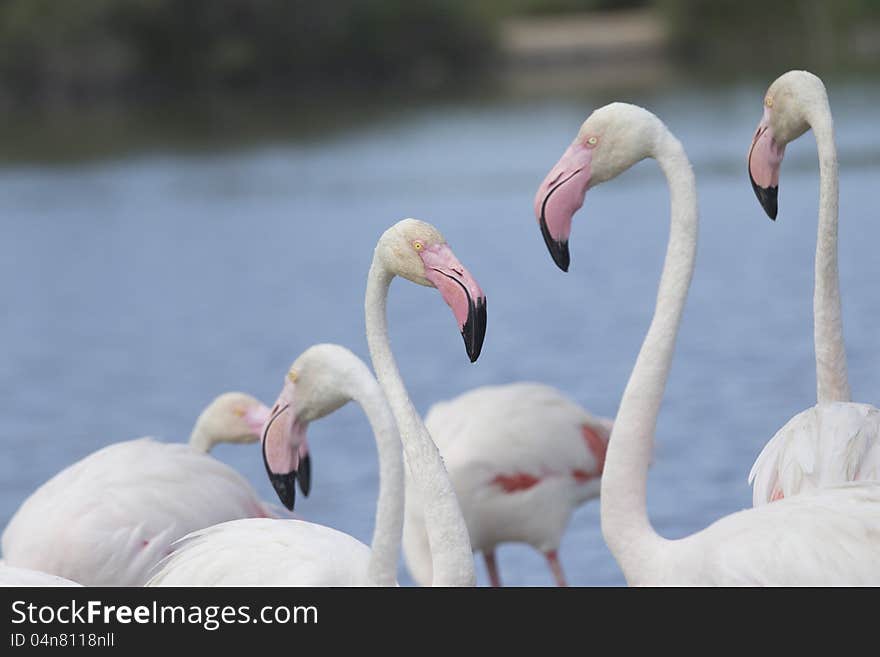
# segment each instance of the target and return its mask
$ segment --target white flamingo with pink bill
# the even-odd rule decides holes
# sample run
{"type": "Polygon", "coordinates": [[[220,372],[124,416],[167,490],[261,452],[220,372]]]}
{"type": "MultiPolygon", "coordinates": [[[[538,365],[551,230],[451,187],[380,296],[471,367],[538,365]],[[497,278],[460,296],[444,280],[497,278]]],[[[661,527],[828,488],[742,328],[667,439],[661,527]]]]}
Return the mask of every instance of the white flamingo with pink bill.
{"type": "Polygon", "coordinates": [[[695,263],[698,231],[697,193],[694,175],[682,145],[655,115],[635,105],[614,103],[596,110],[585,121],[559,163],[553,167],[538,192],[545,197],[535,210],[546,243],[558,266],[567,265],[572,215],[582,205],[586,191],[612,179],[646,157],[655,159],[668,180],[671,209],[670,231],[654,314],[622,399],[608,446],[601,488],[601,521],[604,538],[630,585],[880,585],[880,482],[858,482],[820,488],[723,517],[697,533],[673,541],[662,537],[654,530],[647,513],[647,475],[652,456],[655,429],[673,356],[675,343],[695,263]]]}
{"type": "Polygon", "coordinates": [[[380,455],[380,489],[372,544],[370,548],[348,535],[328,527],[297,520],[243,520],[216,525],[187,537],[149,583],[158,586],[340,586],[391,585],[395,583],[403,519],[403,491],[400,442],[418,494],[423,499],[434,586],[472,586],[475,582],[473,559],[466,526],[442,458],[410,400],[391,351],[387,328],[386,305],[389,286],[397,276],[427,287],[436,287],[452,310],[471,361],[475,361],[481,352],[486,324],[486,298],[476,281],[458,260],[438,230],[424,222],[407,218],[388,229],[379,239],[368,276],[365,306],[367,341],[378,382],[355,356],[339,346],[323,345],[307,350],[293,365],[262,435],[266,471],[282,498],[297,478],[300,449],[308,422],[331,412],[353,398],[360,403],[370,418],[380,455]]]}
{"type": "Polygon", "coordinates": [[[788,497],[804,491],[849,481],[880,480],[880,410],[869,404],[852,402],[847,373],[847,363],[843,333],[838,261],[838,219],[839,197],[838,166],[831,111],[825,87],[819,78],[807,71],[790,71],[774,81],[765,95],[763,116],[755,133],[748,157],[749,176],[758,200],[770,218],[775,220],[778,212],[779,173],[787,144],[812,128],[818,148],[820,178],[818,232],[815,260],[814,331],[817,384],[817,404],[791,418],[766,445],[756,460],[749,475],[755,506],[788,497]]]}

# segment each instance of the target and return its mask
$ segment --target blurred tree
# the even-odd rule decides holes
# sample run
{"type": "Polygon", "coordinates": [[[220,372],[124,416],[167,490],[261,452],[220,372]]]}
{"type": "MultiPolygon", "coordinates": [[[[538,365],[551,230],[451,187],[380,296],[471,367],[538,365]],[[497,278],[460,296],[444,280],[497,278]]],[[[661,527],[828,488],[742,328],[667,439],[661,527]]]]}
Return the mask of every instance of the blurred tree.
{"type": "Polygon", "coordinates": [[[103,98],[185,97],[209,93],[283,93],[300,97],[337,89],[400,83],[434,86],[472,74],[492,58],[496,22],[508,15],[652,7],[666,21],[683,62],[718,73],[726,68],[765,76],[786,67],[809,67],[819,71],[866,62],[876,67],[880,54],[880,0],[775,0],[515,0],[76,0],[0,0],[0,105],[57,105],[103,98]]]}
{"type": "Polygon", "coordinates": [[[652,0],[474,0],[483,12],[494,17],[514,15],[547,14],[567,13],[588,11],[628,9],[647,6],[652,4],[652,0]]]}
{"type": "Polygon", "coordinates": [[[400,80],[437,84],[455,74],[465,74],[491,52],[492,34],[488,24],[463,0],[323,0],[80,0],[71,3],[54,0],[0,0],[0,94],[20,102],[64,102],[108,94],[184,95],[246,89],[251,90],[298,93],[351,84],[371,85],[400,80]]]}
{"type": "Polygon", "coordinates": [[[24,99],[58,102],[87,93],[89,89],[115,85],[126,68],[127,49],[114,34],[111,23],[113,0],[88,0],[76,3],[58,2],[51,0],[1,0],[0,5],[0,82],[7,93],[12,92],[24,99]]]}
{"type": "Polygon", "coordinates": [[[875,28],[880,28],[880,3],[876,0],[839,0],[832,2],[821,0],[716,0],[710,3],[697,0],[656,0],[668,22],[680,53],[688,62],[699,61],[704,68],[737,69],[756,74],[771,75],[784,68],[809,68],[820,72],[835,68],[858,66],[864,54],[852,47],[854,29],[872,21],[875,28]]]}

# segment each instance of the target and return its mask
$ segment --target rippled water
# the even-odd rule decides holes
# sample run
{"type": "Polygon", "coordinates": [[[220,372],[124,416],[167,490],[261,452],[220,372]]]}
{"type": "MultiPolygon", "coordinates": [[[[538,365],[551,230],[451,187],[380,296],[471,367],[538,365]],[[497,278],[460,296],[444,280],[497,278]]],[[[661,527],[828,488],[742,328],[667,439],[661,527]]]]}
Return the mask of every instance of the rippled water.
{"type": "MultiPolygon", "coordinates": [[[[271,402],[292,359],[318,340],[338,342],[367,357],[361,317],[365,278],[376,239],[387,226],[406,215],[435,222],[489,295],[489,326],[483,355],[470,366],[450,314],[437,293],[399,281],[391,288],[390,317],[393,346],[418,409],[478,385],[529,379],[556,385],[595,413],[613,416],[650,318],[668,227],[668,193],[656,163],[644,162],[614,182],[591,191],[573,227],[571,273],[558,272],[545,250],[530,207],[535,188],[592,108],[613,98],[593,97],[460,102],[373,120],[315,139],[198,155],[158,152],[86,164],[6,167],[0,170],[0,441],[0,525],[35,487],[69,463],[108,443],[147,434],[184,441],[199,410],[215,395],[230,388],[249,391],[271,402]]],[[[789,417],[815,402],[811,298],[818,187],[815,145],[809,136],[789,146],[782,172],[779,221],[767,221],[751,192],[743,160],[761,112],[762,87],[743,86],[708,92],[688,88],[623,98],[653,108],[683,141],[697,173],[702,214],[698,264],[659,424],[657,449],[648,489],[650,515],[658,531],[669,538],[687,534],[751,502],[745,476],[761,447],[789,417]]],[[[841,273],[852,388],[857,401],[880,402],[880,315],[877,186],[880,181],[880,134],[875,130],[880,87],[831,86],[841,164],[841,273]]],[[[374,445],[360,409],[349,407],[312,427],[313,497],[299,500],[299,513],[369,541],[377,489],[374,445]]],[[[575,513],[560,556],[572,584],[610,586],[624,581],[599,532],[597,501],[575,513]]],[[[545,585],[552,581],[539,554],[511,544],[498,552],[506,584],[545,585]]],[[[256,446],[218,448],[217,455],[247,475],[265,497],[274,501],[256,446]]]]}

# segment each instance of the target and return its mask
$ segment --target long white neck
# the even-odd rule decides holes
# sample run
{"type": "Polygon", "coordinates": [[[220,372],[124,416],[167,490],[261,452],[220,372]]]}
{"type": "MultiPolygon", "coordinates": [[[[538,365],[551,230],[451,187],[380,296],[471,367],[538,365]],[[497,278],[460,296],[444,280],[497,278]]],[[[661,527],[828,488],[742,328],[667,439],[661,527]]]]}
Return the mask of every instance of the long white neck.
{"type": "Polygon", "coordinates": [[[378,453],[379,471],[379,491],[368,571],[368,580],[375,586],[395,586],[402,535],[404,507],[404,470],[400,438],[396,422],[382,390],[367,368],[359,361],[359,367],[351,371],[349,396],[363,408],[374,434],[378,453]]]}
{"type": "Polygon", "coordinates": [[[818,230],[815,265],[814,314],[814,334],[817,375],[817,399],[819,403],[834,401],[850,401],[851,397],[848,381],[846,357],[843,335],[838,263],[838,162],[830,110],[826,97],[810,107],[810,124],[816,138],[820,167],[820,188],[818,230]]]}
{"type": "Polygon", "coordinates": [[[216,415],[211,407],[207,407],[197,419],[190,436],[188,444],[191,448],[201,453],[208,454],[217,444],[227,442],[245,442],[231,439],[223,439],[222,432],[218,432],[213,426],[217,424],[216,415]]]}
{"type": "Polygon", "coordinates": [[[424,425],[420,416],[412,404],[400,375],[390,347],[387,330],[386,305],[388,290],[393,277],[375,256],[368,277],[365,305],[367,339],[374,369],[397,422],[408,466],[421,497],[427,503],[424,509],[426,528],[431,551],[434,586],[473,586],[475,582],[473,558],[468,532],[450,480],[439,452],[424,425]]]}
{"type": "Polygon", "coordinates": [[[651,568],[651,562],[658,557],[667,542],[655,533],[648,518],[646,506],[647,474],[652,455],[656,423],[674,351],[676,338],[694,267],[698,232],[698,220],[695,178],[681,143],[666,130],[655,148],[654,155],[666,176],[670,192],[671,220],[669,240],[658,292],[654,315],[623,396],[609,443],[601,485],[601,521],[604,538],[630,583],[639,583],[651,568]]]}
{"type": "Polygon", "coordinates": [[[209,453],[216,443],[202,427],[198,421],[193,429],[188,442],[189,446],[196,451],[206,454],[209,453]]]}

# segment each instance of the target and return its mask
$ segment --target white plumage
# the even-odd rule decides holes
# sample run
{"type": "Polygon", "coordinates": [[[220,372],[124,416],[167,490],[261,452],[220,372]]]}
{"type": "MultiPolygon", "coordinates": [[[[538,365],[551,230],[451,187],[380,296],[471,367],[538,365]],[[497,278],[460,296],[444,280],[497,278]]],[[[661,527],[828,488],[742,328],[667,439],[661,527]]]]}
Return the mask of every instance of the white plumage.
{"type": "Polygon", "coordinates": [[[37,489],[16,512],[3,534],[2,543],[4,557],[8,564],[57,574],[87,585],[136,586],[145,583],[151,568],[169,552],[174,541],[194,530],[231,519],[272,514],[247,481],[227,465],[184,444],[166,444],[147,437],[108,446],[71,465],[37,489]]]}
{"type": "Polygon", "coordinates": [[[662,542],[667,546],[650,555],[646,553],[641,570],[646,575],[630,578],[630,584],[691,586],[880,586],[880,485],[876,482],[860,482],[813,490],[764,506],[744,510],[724,517],[700,532],[679,540],[662,542]]]}
{"type": "Polygon", "coordinates": [[[159,572],[147,585],[155,586],[369,586],[368,571],[370,548],[348,534],[325,526],[299,520],[261,519],[248,519],[227,522],[198,531],[186,537],[172,554],[159,567],[159,572]]]}
{"type": "Polygon", "coordinates": [[[850,481],[880,480],[880,410],[868,404],[844,402],[832,402],[817,405],[798,414],[782,427],[766,445],[756,460],[749,475],[749,482],[753,487],[753,504],[757,506],[794,495],[800,492],[850,481]]]}
{"type": "MultiPolygon", "coordinates": [[[[582,503],[598,496],[605,449],[612,424],[610,420],[593,416],[553,387],[537,383],[515,383],[506,385],[486,386],[465,393],[451,400],[437,403],[428,412],[425,423],[442,455],[464,515],[473,549],[484,553],[493,583],[500,583],[494,560],[494,547],[503,542],[525,542],[550,557],[553,568],[556,552],[573,510],[582,503]]],[[[431,581],[430,555],[419,500],[408,476],[404,533],[404,555],[414,579],[421,584],[431,581]]]]}
{"type": "Polygon", "coordinates": [[[70,580],[38,571],[10,566],[0,561],[0,587],[78,587],[82,585],[70,580]]]}

